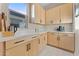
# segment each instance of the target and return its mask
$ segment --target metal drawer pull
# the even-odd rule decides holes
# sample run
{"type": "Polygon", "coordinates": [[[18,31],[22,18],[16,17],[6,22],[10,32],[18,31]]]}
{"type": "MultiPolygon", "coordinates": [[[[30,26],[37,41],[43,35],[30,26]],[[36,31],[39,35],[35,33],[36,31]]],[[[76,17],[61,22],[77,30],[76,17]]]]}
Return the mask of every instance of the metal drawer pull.
{"type": "Polygon", "coordinates": [[[31,44],[30,43],[25,46],[27,46],[26,49],[28,52],[31,48],[31,44]]]}
{"type": "Polygon", "coordinates": [[[15,42],[15,44],[23,42],[25,40],[23,40],[15,42]]]}
{"type": "Polygon", "coordinates": [[[36,38],[38,36],[35,36],[31,38],[36,38]]]}

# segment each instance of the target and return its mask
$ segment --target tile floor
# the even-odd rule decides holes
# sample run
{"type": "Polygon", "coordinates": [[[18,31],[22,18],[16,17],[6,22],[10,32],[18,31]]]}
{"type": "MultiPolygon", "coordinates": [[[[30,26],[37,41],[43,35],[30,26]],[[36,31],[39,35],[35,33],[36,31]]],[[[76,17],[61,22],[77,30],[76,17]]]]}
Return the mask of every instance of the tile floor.
{"type": "Polygon", "coordinates": [[[74,54],[60,49],[54,47],[48,46],[47,46],[41,51],[43,52],[38,55],[41,56],[73,56],[74,54]]]}

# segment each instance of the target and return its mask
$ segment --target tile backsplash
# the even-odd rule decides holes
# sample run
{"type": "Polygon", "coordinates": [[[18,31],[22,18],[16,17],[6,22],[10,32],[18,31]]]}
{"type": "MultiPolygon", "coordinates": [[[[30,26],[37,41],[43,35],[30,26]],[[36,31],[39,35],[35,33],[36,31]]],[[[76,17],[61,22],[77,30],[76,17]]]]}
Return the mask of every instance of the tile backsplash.
{"type": "Polygon", "coordinates": [[[29,29],[34,30],[36,29],[38,32],[43,31],[58,31],[56,30],[59,26],[63,26],[64,27],[64,31],[67,32],[72,32],[73,30],[73,24],[59,24],[49,25],[45,25],[33,24],[30,23],[28,26],[29,29]]]}
{"type": "Polygon", "coordinates": [[[57,24],[53,25],[47,25],[46,27],[47,31],[58,31],[56,30],[59,26],[63,26],[64,27],[64,31],[68,32],[72,32],[73,30],[73,24],[57,24]]]}

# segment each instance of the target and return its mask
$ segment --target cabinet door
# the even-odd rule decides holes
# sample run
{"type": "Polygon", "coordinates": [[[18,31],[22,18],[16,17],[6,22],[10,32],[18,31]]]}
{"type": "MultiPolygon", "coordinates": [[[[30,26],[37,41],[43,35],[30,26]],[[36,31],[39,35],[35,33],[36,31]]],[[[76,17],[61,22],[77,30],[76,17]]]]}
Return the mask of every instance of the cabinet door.
{"type": "Polygon", "coordinates": [[[47,44],[58,47],[58,41],[57,36],[58,38],[58,33],[48,33],[47,36],[48,34],[47,43],[47,44]]]}
{"type": "Polygon", "coordinates": [[[38,55],[39,51],[38,46],[38,38],[36,38],[32,41],[31,45],[32,43],[31,47],[32,49],[31,52],[32,50],[32,55],[38,55]]]}
{"type": "Polygon", "coordinates": [[[70,4],[67,4],[61,5],[61,23],[72,23],[73,10],[73,5],[69,3],[70,4]]]}
{"type": "Polygon", "coordinates": [[[39,43],[39,51],[40,51],[44,48],[46,44],[46,40],[44,34],[40,34],[42,35],[39,35],[39,41],[38,39],[39,43]]]}
{"type": "Polygon", "coordinates": [[[52,24],[53,23],[52,16],[52,10],[48,9],[50,10],[46,10],[46,24],[52,24]]]}
{"type": "Polygon", "coordinates": [[[67,33],[69,34],[65,33],[61,33],[59,34],[60,38],[59,43],[59,47],[70,51],[74,51],[74,41],[75,43],[74,38],[74,34],[67,33]]]}
{"type": "Polygon", "coordinates": [[[26,51],[25,44],[21,44],[21,45],[16,46],[12,48],[6,50],[6,55],[9,56],[25,56],[26,55],[26,51]]]}
{"type": "Polygon", "coordinates": [[[35,20],[36,18],[35,23],[40,23],[40,17],[41,13],[40,10],[41,8],[39,4],[35,4],[35,20]]]}
{"type": "Polygon", "coordinates": [[[2,42],[0,42],[0,56],[3,56],[4,54],[4,43],[2,42]]]}
{"type": "Polygon", "coordinates": [[[41,5],[40,9],[41,7],[40,12],[41,15],[40,16],[41,19],[39,20],[41,21],[40,24],[45,24],[45,10],[41,5]]]}
{"type": "Polygon", "coordinates": [[[59,9],[61,8],[57,7],[54,7],[56,8],[52,8],[46,11],[46,22],[49,24],[59,24],[60,22],[60,10],[59,9]]]}
{"type": "Polygon", "coordinates": [[[31,41],[26,43],[26,52],[29,56],[33,56],[38,54],[38,39],[35,39],[31,41]]]}

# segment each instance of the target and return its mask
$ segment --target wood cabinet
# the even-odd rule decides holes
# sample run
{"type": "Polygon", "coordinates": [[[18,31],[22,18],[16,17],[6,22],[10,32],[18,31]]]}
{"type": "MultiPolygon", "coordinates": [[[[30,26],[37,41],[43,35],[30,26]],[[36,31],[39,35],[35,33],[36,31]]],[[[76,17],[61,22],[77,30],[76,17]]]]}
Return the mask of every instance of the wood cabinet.
{"type": "Polygon", "coordinates": [[[35,3],[35,23],[44,24],[45,24],[45,10],[41,5],[37,3],[36,5],[35,3]]]}
{"type": "Polygon", "coordinates": [[[4,54],[4,42],[0,42],[0,56],[3,56],[4,54]]]}
{"type": "Polygon", "coordinates": [[[47,33],[43,33],[45,34],[41,34],[37,36],[30,37],[26,38],[28,37],[22,37],[17,39],[11,40],[6,41],[4,45],[3,47],[3,43],[0,43],[0,48],[1,46],[0,51],[0,55],[13,56],[33,56],[38,55],[43,48],[44,48],[47,43],[47,33]],[[4,48],[5,46],[5,50],[4,48]],[[19,40],[18,41],[18,39],[19,39],[19,40]],[[28,42],[28,40],[29,40],[29,41],[28,42]],[[4,53],[4,51],[5,51],[5,52],[4,53]]]}
{"type": "Polygon", "coordinates": [[[41,16],[40,15],[41,20],[40,18],[41,21],[40,24],[45,24],[46,23],[45,16],[45,10],[41,5],[41,12],[40,10],[41,16]]]}
{"type": "Polygon", "coordinates": [[[47,40],[48,38],[47,43],[47,44],[57,47],[58,47],[58,33],[52,33],[48,32],[47,35],[48,35],[47,40]]]}
{"type": "Polygon", "coordinates": [[[47,40],[46,33],[42,34],[40,34],[39,39],[39,51],[41,51],[44,47],[45,49],[46,43],[47,45],[47,40]]]}
{"type": "Polygon", "coordinates": [[[73,17],[73,4],[69,3],[70,4],[63,4],[59,6],[52,8],[51,8],[47,10],[46,11],[46,24],[54,24],[67,23],[72,23],[73,17]]]}
{"type": "Polygon", "coordinates": [[[6,50],[6,55],[9,56],[25,56],[26,54],[25,44],[21,44],[21,45],[16,46],[12,48],[6,50]]]}
{"type": "Polygon", "coordinates": [[[41,8],[39,4],[35,4],[35,23],[40,23],[41,12],[40,14],[41,9],[40,11],[41,8]]]}
{"type": "Polygon", "coordinates": [[[47,43],[50,45],[60,48],[73,52],[74,52],[75,44],[75,40],[74,33],[48,33],[48,38],[47,43]]]}
{"type": "Polygon", "coordinates": [[[37,50],[39,50],[38,47],[38,39],[36,38],[33,39],[35,40],[30,41],[25,44],[26,48],[26,55],[31,56],[37,55],[39,51],[37,50]]]}
{"type": "Polygon", "coordinates": [[[73,17],[73,4],[69,3],[70,4],[65,4],[60,6],[61,14],[60,13],[61,17],[61,23],[72,23],[73,17]]]}
{"type": "Polygon", "coordinates": [[[69,50],[70,51],[74,51],[74,47],[75,43],[73,42],[75,42],[74,37],[75,39],[74,34],[68,33],[69,34],[65,33],[60,33],[59,36],[60,36],[59,43],[59,47],[65,49],[69,50]]]}
{"type": "Polygon", "coordinates": [[[57,7],[53,7],[55,8],[48,9],[46,12],[46,24],[59,24],[60,22],[60,10],[59,9],[61,8],[57,7]]]}
{"type": "Polygon", "coordinates": [[[20,40],[15,40],[7,41],[6,44],[6,55],[11,56],[31,56],[38,55],[39,51],[39,47],[38,36],[34,37],[30,38],[32,37],[29,38],[25,37],[26,38],[20,38],[20,40]],[[27,41],[27,39],[33,39],[31,41],[27,41]]]}

